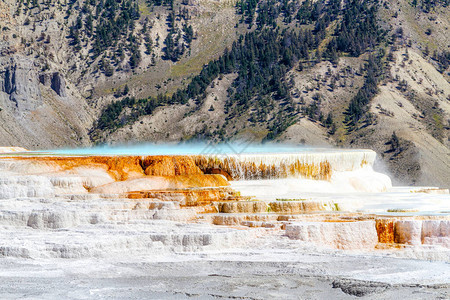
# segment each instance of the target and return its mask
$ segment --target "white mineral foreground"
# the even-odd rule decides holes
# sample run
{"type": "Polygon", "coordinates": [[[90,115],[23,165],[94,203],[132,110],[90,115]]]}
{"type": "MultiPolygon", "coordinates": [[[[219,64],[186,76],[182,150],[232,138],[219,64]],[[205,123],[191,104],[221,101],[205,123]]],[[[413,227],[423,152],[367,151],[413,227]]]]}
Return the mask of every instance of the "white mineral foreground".
{"type": "Polygon", "coordinates": [[[140,155],[75,155],[55,153],[25,153],[23,148],[0,149],[0,194],[0,299],[86,299],[113,298],[162,299],[204,299],[227,298],[250,299],[342,299],[358,297],[370,299],[446,299],[450,297],[450,198],[447,190],[434,187],[392,187],[389,177],[372,169],[376,154],[369,150],[353,151],[321,150],[278,154],[270,153],[218,155],[209,154],[161,155],[144,153],[140,155]]]}

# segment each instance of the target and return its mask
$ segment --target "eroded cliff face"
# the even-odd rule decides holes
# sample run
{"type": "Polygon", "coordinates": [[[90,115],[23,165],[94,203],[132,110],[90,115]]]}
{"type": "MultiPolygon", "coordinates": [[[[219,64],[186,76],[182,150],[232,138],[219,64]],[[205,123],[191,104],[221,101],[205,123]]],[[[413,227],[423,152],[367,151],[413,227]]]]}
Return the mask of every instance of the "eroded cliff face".
{"type": "Polygon", "coordinates": [[[3,57],[0,61],[0,79],[1,85],[0,104],[3,109],[11,112],[17,115],[20,114],[27,113],[36,109],[43,104],[42,94],[39,85],[38,74],[32,60],[26,58],[21,56],[12,56],[10,57],[3,57]]]}
{"type": "Polygon", "coordinates": [[[11,112],[16,115],[23,115],[33,111],[44,105],[43,92],[41,85],[51,88],[56,94],[60,100],[68,96],[66,89],[66,83],[63,75],[58,72],[39,72],[33,59],[20,55],[13,55],[0,58],[0,84],[1,88],[0,95],[0,106],[3,110],[11,112]]]}
{"type": "Polygon", "coordinates": [[[46,73],[41,73],[39,76],[39,80],[41,84],[51,87],[60,97],[67,97],[67,95],[64,77],[58,72],[48,72],[46,73]]]}
{"type": "Polygon", "coordinates": [[[31,149],[38,148],[51,148],[61,146],[89,145],[89,141],[87,133],[87,129],[92,122],[92,118],[88,104],[75,92],[66,91],[68,86],[62,72],[44,72],[37,66],[36,61],[32,58],[18,54],[0,57],[0,140],[2,145],[20,145],[31,149]]]}
{"type": "Polygon", "coordinates": [[[26,13],[18,13],[18,2],[8,0],[0,2],[0,26],[1,30],[0,51],[0,144],[4,146],[15,146],[20,145],[30,149],[82,145],[89,145],[88,130],[93,121],[91,110],[70,77],[68,70],[68,58],[71,54],[67,49],[63,23],[63,14],[42,12],[38,13],[38,8],[32,9],[37,16],[32,23],[26,13]]]}
{"type": "Polygon", "coordinates": [[[65,47],[57,38],[51,49],[49,45],[45,45],[45,51],[37,41],[41,30],[49,30],[49,32],[62,32],[50,24],[56,24],[57,20],[43,21],[34,25],[37,29],[33,32],[22,26],[25,16],[14,16],[15,3],[11,1],[0,2],[0,27],[2,31],[0,47],[0,144],[4,146],[15,146],[19,145],[31,149],[75,145],[89,145],[87,131],[93,120],[91,110],[79,92],[67,77],[67,71],[63,62],[66,58],[59,55],[58,51],[64,51],[65,47]]]}

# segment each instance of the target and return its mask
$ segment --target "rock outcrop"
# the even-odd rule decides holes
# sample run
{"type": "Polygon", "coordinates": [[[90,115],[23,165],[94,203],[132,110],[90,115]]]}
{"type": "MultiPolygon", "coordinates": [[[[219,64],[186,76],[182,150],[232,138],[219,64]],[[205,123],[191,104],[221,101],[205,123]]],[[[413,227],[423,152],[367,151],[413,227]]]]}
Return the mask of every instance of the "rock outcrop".
{"type": "Polygon", "coordinates": [[[32,60],[19,56],[12,56],[8,58],[0,58],[0,85],[1,89],[0,98],[0,107],[11,110],[16,114],[26,113],[34,110],[43,104],[43,100],[41,91],[39,87],[38,74],[32,60]]]}
{"type": "Polygon", "coordinates": [[[63,76],[58,72],[55,72],[51,73],[41,73],[39,76],[39,80],[41,84],[51,87],[53,91],[54,91],[61,97],[67,97],[65,82],[65,80],[63,76]]]}
{"type": "Polygon", "coordinates": [[[39,66],[34,58],[18,54],[0,57],[0,146],[20,145],[34,150],[38,145],[41,147],[54,148],[55,146],[84,145],[88,144],[87,129],[92,122],[91,112],[85,100],[80,99],[76,92],[68,93],[66,89],[67,84],[61,72],[57,71],[41,73],[39,66]]]}

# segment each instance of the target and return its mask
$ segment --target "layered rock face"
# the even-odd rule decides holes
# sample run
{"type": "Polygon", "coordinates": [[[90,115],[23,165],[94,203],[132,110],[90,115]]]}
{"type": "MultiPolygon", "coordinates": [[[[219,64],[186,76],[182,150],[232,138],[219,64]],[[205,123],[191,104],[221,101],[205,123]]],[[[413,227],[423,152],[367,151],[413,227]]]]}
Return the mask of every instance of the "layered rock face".
{"type": "MultiPolygon", "coordinates": [[[[75,157],[53,157],[49,156],[39,157],[30,157],[25,156],[21,157],[0,159],[0,167],[3,172],[27,178],[26,175],[32,175],[50,182],[62,191],[85,193],[110,193],[121,194],[134,191],[157,190],[167,190],[174,189],[227,186],[228,182],[223,176],[204,174],[190,157],[176,156],[97,156],[75,157]]],[[[14,183],[7,180],[15,177],[7,176],[3,186],[10,186],[14,183]]],[[[0,196],[7,199],[10,194],[5,194],[0,196]]],[[[30,183],[30,188],[34,187],[30,183]]]]}
{"type": "Polygon", "coordinates": [[[49,179],[44,177],[38,176],[10,176],[6,177],[0,177],[0,199],[6,199],[28,197],[54,197],[55,193],[54,190],[53,185],[49,179]]]}
{"type": "Polygon", "coordinates": [[[396,243],[416,245],[423,244],[439,244],[445,247],[450,247],[450,220],[399,220],[394,223],[394,242],[396,243]]]}
{"type": "Polygon", "coordinates": [[[160,251],[193,251],[201,249],[228,247],[240,240],[243,240],[254,233],[192,224],[179,227],[181,223],[194,221],[198,218],[197,214],[208,210],[213,201],[226,201],[240,198],[235,192],[228,188],[228,181],[221,175],[204,175],[191,159],[187,157],[160,156],[150,157],[127,156],[119,157],[56,157],[44,156],[38,157],[0,157],[0,225],[7,229],[2,231],[2,240],[12,241],[0,245],[0,256],[77,258],[95,256],[111,251],[119,253],[124,250],[138,253],[160,251]],[[58,234],[53,231],[65,229],[64,233],[58,234]],[[81,244],[68,242],[68,241],[82,240],[81,244]],[[17,239],[9,239],[10,234],[16,235],[17,239]]]}
{"type": "Polygon", "coordinates": [[[361,221],[359,222],[306,222],[290,224],[286,226],[286,234],[289,238],[330,246],[339,249],[374,249],[378,241],[377,233],[374,229],[374,221],[361,221]]]}
{"type": "MultiPolygon", "coordinates": [[[[318,187],[329,186],[337,175],[348,181],[371,164],[366,155],[353,154],[348,156],[346,161],[339,161],[343,156],[326,153],[313,156],[302,154],[283,155],[279,157],[256,155],[233,159],[234,165],[228,164],[231,160],[197,156],[167,155],[127,156],[52,156],[48,154],[16,154],[12,151],[25,149],[5,148],[0,159],[0,225],[6,229],[1,234],[0,255],[23,257],[57,257],[68,258],[98,256],[105,251],[135,253],[152,253],[156,251],[195,251],[243,245],[248,242],[256,242],[261,234],[282,241],[288,239],[300,245],[312,245],[319,248],[372,251],[392,251],[389,249],[414,249],[419,252],[434,251],[433,259],[450,260],[450,217],[444,211],[436,212],[434,216],[415,215],[401,209],[393,216],[386,215],[393,200],[386,201],[385,212],[361,211],[361,207],[371,207],[370,199],[360,191],[354,195],[349,192],[348,197],[358,197],[359,201],[368,201],[368,206],[357,206],[358,202],[323,195],[326,191],[321,188],[317,191],[321,196],[311,197],[300,189],[297,195],[304,198],[276,198],[264,200],[241,194],[241,186],[232,185],[222,173],[227,173],[231,178],[244,179],[268,176],[292,176],[290,184],[310,184],[315,177],[318,187]],[[320,175],[328,174],[328,181],[319,176],[311,176],[321,164],[330,166],[320,175]],[[276,170],[270,173],[253,173],[262,166],[276,170]],[[301,159],[306,169],[297,168],[301,159]],[[353,169],[356,173],[350,176],[346,173],[353,169]],[[288,173],[289,168],[294,168],[296,172],[288,173]]],[[[429,189],[421,189],[413,193],[408,192],[411,196],[424,195],[434,202],[447,194],[428,193],[429,189]]],[[[275,181],[278,185],[275,195],[283,195],[283,181],[275,181]]],[[[378,192],[381,197],[400,198],[405,196],[378,192]]],[[[267,182],[264,180],[244,181],[252,183],[267,182]]]]}

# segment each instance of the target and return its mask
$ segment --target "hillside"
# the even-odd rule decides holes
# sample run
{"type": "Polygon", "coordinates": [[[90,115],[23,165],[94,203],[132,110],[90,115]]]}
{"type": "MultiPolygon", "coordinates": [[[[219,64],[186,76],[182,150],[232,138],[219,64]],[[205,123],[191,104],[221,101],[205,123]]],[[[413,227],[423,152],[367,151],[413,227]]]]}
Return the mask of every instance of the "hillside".
{"type": "Polygon", "coordinates": [[[374,1],[245,0],[239,1],[185,0],[180,1],[136,0],[53,0],[17,1],[7,0],[0,3],[0,83],[0,142],[2,146],[18,145],[33,149],[142,141],[180,141],[203,139],[218,141],[243,138],[259,142],[286,142],[311,145],[372,148],[383,158],[379,166],[391,172],[399,183],[450,186],[450,141],[449,27],[450,10],[448,1],[374,1]]]}

